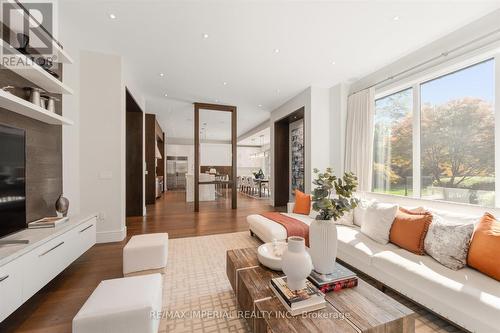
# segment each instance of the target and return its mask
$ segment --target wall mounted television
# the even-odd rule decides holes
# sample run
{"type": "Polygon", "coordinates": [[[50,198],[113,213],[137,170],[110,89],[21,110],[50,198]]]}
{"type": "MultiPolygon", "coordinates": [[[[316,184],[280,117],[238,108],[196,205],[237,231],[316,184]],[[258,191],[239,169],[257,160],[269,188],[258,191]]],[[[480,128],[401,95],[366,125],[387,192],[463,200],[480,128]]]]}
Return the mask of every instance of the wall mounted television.
{"type": "Polygon", "coordinates": [[[0,124],[0,237],[19,231],[27,227],[26,216],[26,186],[25,182],[26,176],[26,138],[25,131],[21,129],[5,126],[0,124]]]}

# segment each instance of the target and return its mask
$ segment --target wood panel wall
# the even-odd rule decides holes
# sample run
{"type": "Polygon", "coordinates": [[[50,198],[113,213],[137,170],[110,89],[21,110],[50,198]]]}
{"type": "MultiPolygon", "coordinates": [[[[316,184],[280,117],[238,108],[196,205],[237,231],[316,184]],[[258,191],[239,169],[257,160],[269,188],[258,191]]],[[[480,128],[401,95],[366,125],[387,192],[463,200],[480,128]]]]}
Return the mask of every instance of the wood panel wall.
{"type": "Polygon", "coordinates": [[[146,204],[154,204],[156,200],[156,176],[164,173],[165,154],[163,141],[164,139],[164,134],[156,119],[156,115],[152,114],[145,114],[145,148],[146,168],[148,172],[146,176],[146,204]],[[155,146],[158,140],[158,147],[164,158],[159,159],[156,164],[155,151],[155,146]],[[160,174],[156,173],[161,169],[160,174]],[[157,163],[158,167],[155,167],[157,163]]]}
{"type": "Polygon", "coordinates": [[[24,129],[26,133],[26,213],[27,221],[30,222],[48,216],[56,216],[55,203],[62,191],[62,130],[61,126],[47,124],[12,112],[4,109],[0,108],[0,123],[9,126],[24,129]]]}
{"type": "Polygon", "coordinates": [[[146,204],[154,204],[156,199],[156,191],[155,187],[156,185],[155,162],[155,141],[156,143],[155,126],[156,120],[154,114],[145,114],[145,154],[147,175],[145,177],[146,184],[145,185],[146,194],[145,196],[146,204]]]}
{"type": "Polygon", "coordinates": [[[281,121],[274,124],[275,131],[274,168],[274,196],[275,206],[286,206],[289,200],[289,157],[289,125],[288,121],[281,121]]]}
{"type": "Polygon", "coordinates": [[[156,175],[159,176],[163,177],[164,181],[164,185],[162,189],[162,193],[164,191],[165,187],[166,178],[165,175],[165,165],[166,161],[165,150],[165,143],[166,145],[165,139],[165,135],[162,131],[161,136],[163,138],[159,139],[157,137],[158,147],[160,152],[162,156],[162,158],[157,160],[156,175]]]}
{"type": "Polygon", "coordinates": [[[143,115],[142,111],[128,91],[126,94],[126,216],[142,216],[144,203],[143,198],[143,115]]]}

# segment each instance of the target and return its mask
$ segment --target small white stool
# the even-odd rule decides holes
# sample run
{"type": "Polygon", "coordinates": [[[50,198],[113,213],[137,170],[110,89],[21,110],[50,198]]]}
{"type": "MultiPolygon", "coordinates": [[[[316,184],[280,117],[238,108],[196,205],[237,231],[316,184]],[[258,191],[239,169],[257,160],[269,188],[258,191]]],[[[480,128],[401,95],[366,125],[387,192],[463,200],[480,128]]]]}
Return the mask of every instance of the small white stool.
{"type": "Polygon", "coordinates": [[[72,324],[72,333],[78,333],[157,333],[159,328],[162,306],[162,289],[163,279],[160,273],[140,276],[123,278],[102,281],[87,300],[74,318],[72,324]]]}
{"type": "Polygon", "coordinates": [[[123,250],[123,272],[124,276],[129,276],[141,274],[160,273],[164,273],[166,268],[168,253],[168,233],[153,233],[133,236],[125,246],[123,250]]]}

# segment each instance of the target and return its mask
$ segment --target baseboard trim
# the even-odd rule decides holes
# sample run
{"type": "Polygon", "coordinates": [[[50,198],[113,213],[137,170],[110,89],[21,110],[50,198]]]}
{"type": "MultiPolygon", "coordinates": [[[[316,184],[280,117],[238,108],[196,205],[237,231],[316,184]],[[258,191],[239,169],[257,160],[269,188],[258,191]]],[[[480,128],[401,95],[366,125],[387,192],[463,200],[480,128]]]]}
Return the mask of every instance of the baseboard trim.
{"type": "Polygon", "coordinates": [[[123,229],[116,231],[105,231],[97,232],[96,238],[96,242],[98,243],[102,243],[119,242],[125,239],[125,238],[127,234],[127,230],[126,225],[123,229]]]}

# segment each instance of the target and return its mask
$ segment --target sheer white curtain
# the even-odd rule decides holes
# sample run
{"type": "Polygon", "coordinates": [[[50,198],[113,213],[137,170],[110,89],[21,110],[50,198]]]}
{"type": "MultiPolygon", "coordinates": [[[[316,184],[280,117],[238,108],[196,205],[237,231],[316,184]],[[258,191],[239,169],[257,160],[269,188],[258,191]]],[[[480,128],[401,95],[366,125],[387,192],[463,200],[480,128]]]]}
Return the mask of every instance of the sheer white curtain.
{"type": "Polygon", "coordinates": [[[374,89],[370,88],[353,94],[348,97],[347,114],[346,143],[345,170],[353,172],[358,178],[359,182],[358,191],[371,191],[372,173],[373,139],[374,137],[374,89]]]}

